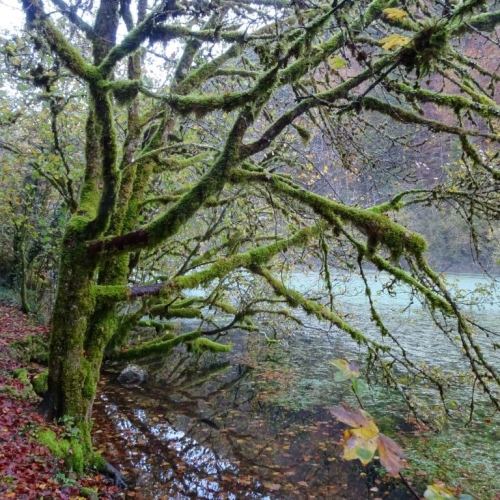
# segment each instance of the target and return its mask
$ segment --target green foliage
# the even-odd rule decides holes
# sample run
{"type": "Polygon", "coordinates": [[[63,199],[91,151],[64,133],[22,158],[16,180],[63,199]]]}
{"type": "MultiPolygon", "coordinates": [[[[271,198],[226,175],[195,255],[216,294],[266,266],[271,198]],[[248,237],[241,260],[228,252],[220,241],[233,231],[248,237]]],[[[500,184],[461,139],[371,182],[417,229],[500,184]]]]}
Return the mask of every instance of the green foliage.
{"type": "Polygon", "coordinates": [[[52,430],[48,429],[40,432],[37,438],[40,443],[44,445],[57,457],[64,460],[67,467],[79,474],[83,473],[84,467],[84,456],[82,444],[77,436],[73,432],[69,438],[58,438],[52,430]]]}
{"type": "Polygon", "coordinates": [[[18,379],[25,384],[29,384],[30,382],[28,377],[28,373],[26,369],[19,368],[14,370],[13,371],[14,377],[18,379]]]}
{"type": "Polygon", "coordinates": [[[10,347],[16,352],[16,356],[25,363],[35,362],[44,365],[46,365],[48,361],[48,349],[47,341],[39,335],[30,335],[24,339],[12,342],[10,347]]]}

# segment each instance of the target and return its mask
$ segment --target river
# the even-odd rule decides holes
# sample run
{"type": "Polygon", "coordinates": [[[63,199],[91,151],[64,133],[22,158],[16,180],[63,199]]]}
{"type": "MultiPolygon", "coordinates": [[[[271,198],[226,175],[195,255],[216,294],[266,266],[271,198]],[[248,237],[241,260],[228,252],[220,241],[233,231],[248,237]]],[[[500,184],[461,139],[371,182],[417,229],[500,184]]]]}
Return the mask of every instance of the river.
{"type": "MultiPolygon", "coordinates": [[[[307,327],[298,327],[278,344],[269,344],[262,335],[237,332],[230,335],[234,350],[229,354],[195,356],[181,349],[165,360],[149,365],[150,379],[142,388],[125,389],[114,382],[115,376],[110,370],[103,378],[95,407],[96,422],[95,433],[96,446],[112,463],[117,464],[134,485],[134,497],[146,499],[307,499],[311,498],[356,500],[384,498],[390,500],[414,498],[399,481],[381,481],[377,462],[367,467],[341,460],[341,426],[330,416],[330,409],[342,401],[357,405],[348,383],[335,381],[336,369],[330,362],[336,358],[363,361],[364,351],[344,334],[327,329],[312,318],[301,315],[307,327]]],[[[437,329],[410,291],[400,286],[388,290],[386,277],[367,273],[374,299],[386,323],[416,361],[435,364],[447,372],[464,370],[462,355],[437,329]]],[[[500,310],[497,292],[482,277],[471,275],[451,275],[447,277],[478,322],[492,331],[500,328],[500,310]],[[480,300],[475,292],[479,287],[490,294],[480,300]]],[[[396,435],[406,429],[410,418],[397,395],[375,382],[361,397],[365,408],[373,414],[383,431],[396,435]]],[[[341,296],[343,311],[368,337],[380,337],[369,317],[363,283],[359,279],[339,277],[334,291],[341,296]]],[[[484,425],[485,418],[475,419],[474,438],[449,424],[441,435],[452,432],[461,436],[456,448],[482,446],[477,460],[489,464],[500,463],[500,454],[493,444],[498,438],[498,425],[484,425]]],[[[415,400],[439,413],[436,392],[423,385],[416,389],[415,400]]],[[[316,275],[295,274],[293,282],[303,290],[319,291],[323,285],[316,275]]],[[[487,350],[490,362],[500,366],[498,354],[487,350]]],[[[460,388],[454,396],[458,415],[461,411],[460,388]]],[[[474,457],[474,449],[466,450],[474,457]]]]}

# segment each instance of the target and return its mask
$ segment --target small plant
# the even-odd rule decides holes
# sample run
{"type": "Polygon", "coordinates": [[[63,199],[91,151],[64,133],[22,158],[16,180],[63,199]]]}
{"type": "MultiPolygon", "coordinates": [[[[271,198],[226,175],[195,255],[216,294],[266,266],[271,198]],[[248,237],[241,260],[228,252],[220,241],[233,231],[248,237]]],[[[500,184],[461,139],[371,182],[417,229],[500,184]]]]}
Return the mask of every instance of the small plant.
{"type": "Polygon", "coordinates": [[[60,435],[61,438],[70,440],[75,439],[79,439],[80,435],[80,430],[74,425],[74,419],[70,416],[65,416],[60,419],[60,424],[62,431],[60,435]]]}
{"type": "Polygon", "coordinates": [[[367,384],[360,378],[360,371],[357,363],[347,361],[343,359],[335,359],[330,362],[338,369],[334,376],[334,381],[341,382],[349,380],[351,383],[351,388],[361,408],[363,409],[363,405],[360,399],[360,395],[367,390],[367,384]]]}
{"type": "Polygon", "coordinates": [[[78,482],[75,478],[74,478],[63,472],[57,472],[54,477],[57,482],[63,486],[73,486],[79,483],[78,482]]]}

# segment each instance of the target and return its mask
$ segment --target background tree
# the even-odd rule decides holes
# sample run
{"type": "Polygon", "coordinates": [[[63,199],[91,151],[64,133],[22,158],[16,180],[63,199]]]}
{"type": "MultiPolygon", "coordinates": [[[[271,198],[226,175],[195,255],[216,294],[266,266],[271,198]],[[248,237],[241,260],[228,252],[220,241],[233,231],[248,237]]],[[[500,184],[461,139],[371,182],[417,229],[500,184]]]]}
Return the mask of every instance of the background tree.
{"type": "MultiPolygon", "coordinates": [[[[160,2],[103,0],[95,10],[86,3],[54,0],[46,8],[40,0],[22,0],[32,49],[20,59],[40,58],[40,65],[24,75],[52,107],[68,100],[73,88],[83,88],[86,117],[83,178],[79,189],[74,189],[73,176],[80,166],[77,157],[64,155],[57,137],[51,139],[66,174],[60,182],[52,175],[69,213],[61,246],[57,296],[52,317],[48,389],[42,407],[47,417],[71,416],[81,433],[87,459],[91,459],[90,416],[104,353],[124,360],[167,353],[182,342],[197,350],[225,350],[228,346],[208,339],[237,328],[270,333],[258,323],[265,315],[301,321],[292,314],[295,307],[344,332],[366,347],[370,361],[379,367],[389,383],[399,386],[391,368],[400,367],[430,380],[444,392],[443,382],[415,363],[386,326],[371,297],[365,273],[366,263],[412,288],[455,347],[469,361],[474,386],[480,385],[498,409],[500,405],[492,387],[500,382],[491,360],[479,347],[472,323],[425,259],[426,241],[422,236],[393,221],[389,215],[405,206],[448,201],[458,207],[472,228],[478,219],[498,219],[497,121],[500,111],[493,97],[499,79],[493,71],[459,49],[462,38],[473,35],[490,40],[500,14],[476,1],[462,2],[452,9],[432,1],[425,7],[409,1],[399,9],[394,1],[344,1],[327,4],[258,1],[160,2]],[[340,197],[333,192],[315,193],[314,184],[327,177],[330,164],[315,170],[313,153],[305,147],[317,129],[333,152],[335,168],[347,169],[356,184],[362,174],[368,183],[370,158],[363,144],[380,139],[404,146],[418,146],[417,135],[427,130],[456,139],[459,162],[447,182],[394,185],[366,200],[347,177],[340,197]],[[332,286],[332,271],[356,270],[365,281],[371,317],[381,332],[381,341],[368,337],[341,314],[341,299],[332,286]],[[296,291],[283,278],[293,265],[319,263],[326,286],[324,299],[296,291]],[[134,348],[125,347],[131,328],[149,314],[160,335],[134,348]],[[199,318],[199,327],[188,333],[174,333],[154,318],[199,318]],[[50,84],[60,68],[70,83],[50,84]],[[398,125],[405,124],[404,134],[398,138],[398,125]],[[133,309],[122,304],[138,300],[133,309]]],[[[391,158],[399,176],[418,180],[420,173],[391,158]]]]}

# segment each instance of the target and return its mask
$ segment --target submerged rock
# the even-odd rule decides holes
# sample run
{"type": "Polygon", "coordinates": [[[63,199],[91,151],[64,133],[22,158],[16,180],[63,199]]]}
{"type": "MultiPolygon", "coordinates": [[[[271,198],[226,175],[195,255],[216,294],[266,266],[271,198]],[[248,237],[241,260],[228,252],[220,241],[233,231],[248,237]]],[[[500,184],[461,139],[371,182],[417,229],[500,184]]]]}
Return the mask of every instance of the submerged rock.
{"type": "Polygon", "coordinates": [[[131,364],[125,367],[119,375],[117,380],[121,385],[128,386],[135,386],[140,385],[146,380],[147,376],[147,372],[142,368],[136,365],[131,364]]]}

